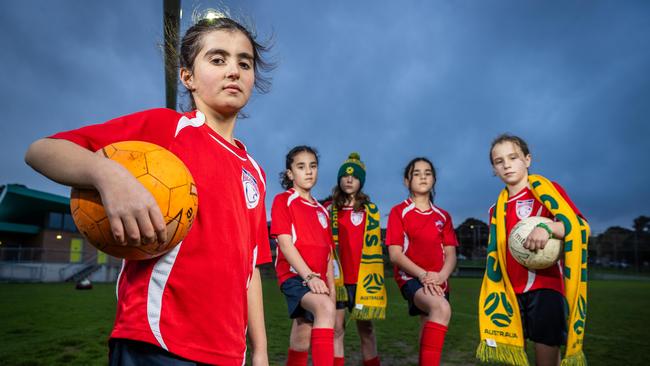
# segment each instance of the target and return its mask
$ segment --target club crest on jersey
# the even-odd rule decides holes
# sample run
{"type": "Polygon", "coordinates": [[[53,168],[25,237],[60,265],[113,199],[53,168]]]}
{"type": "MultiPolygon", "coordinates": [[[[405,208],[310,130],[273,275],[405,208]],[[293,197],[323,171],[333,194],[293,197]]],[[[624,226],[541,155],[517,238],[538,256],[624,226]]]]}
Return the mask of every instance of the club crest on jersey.
{"type": "Polygon", "coordinates": [[[440,220],[437,220],[435,223],[435,224],[439,231],[443,231],[442,230],[444,226],[444,222],[440,220]]]}
{"type": "Polygon", "coordinates": [[[517,200],[516,203],[516,212],[518,219],[522,219],[526,218],[530,216],[533,210],[534,199],[531,199],[527,200],[517,200]]]}
{"type": "Polygon", "coordinates": [[[326,216],[323,212],[319,210],[317,213],[318,219],[321,225],[324,229],[327,228],[328,224],[328,220],[326,216]]]}
{"type": "Polygon", "coordinates": [[[257,181],[254,176],[247,171],[242,167],[242,182],[247,208],[250,209],[257,207],[260,198],[260,194],[258,186],[257,181]]]}
{"type": "Polygon", "coordinates": [[[358,226],[362,223],[364,215],[364,213],[362,212],[352,212],[351,215],[351,221],[354,226],[358,226]]]}

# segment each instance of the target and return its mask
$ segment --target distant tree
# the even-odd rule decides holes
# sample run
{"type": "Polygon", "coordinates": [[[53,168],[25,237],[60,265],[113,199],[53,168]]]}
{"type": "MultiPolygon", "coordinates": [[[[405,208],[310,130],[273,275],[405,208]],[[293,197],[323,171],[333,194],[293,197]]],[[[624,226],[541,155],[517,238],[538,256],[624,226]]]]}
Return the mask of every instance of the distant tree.
{"type": "Polygon", "coordinates": [[[633,224],[634,230],[638,233],[646,232],[650,231],[650,217],[642,215],[634,219],[634,226],[633,224]]]}
{"type": "Polygon", "coordinates": [[[484,258],[486,255],[486,250],[489,233],[489,226],[484,222],[475,218],[469,218],[455,228],[456,235],[459,242],[458,252],[467,258],[484,258]]]}

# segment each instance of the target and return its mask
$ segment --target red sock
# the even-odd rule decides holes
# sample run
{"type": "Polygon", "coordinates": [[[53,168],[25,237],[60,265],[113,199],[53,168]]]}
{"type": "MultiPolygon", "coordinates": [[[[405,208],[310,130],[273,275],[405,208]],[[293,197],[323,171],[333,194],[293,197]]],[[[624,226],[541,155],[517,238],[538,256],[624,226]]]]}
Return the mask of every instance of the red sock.
{"type": "Polygon", "coordinates": [[[313,366],[332,366],[334,363],[334,343],[333,345],[334,332],[333,328],[313,328],[311,334],[311,348],[312,362],[313,366]]]}
{"type": "Polygon", "coordinates": [[[437,366],[440,364],[440,360],[445,337],[448,327],[438,323],[427,321],[424,326],[421,339],[419,361],[419,365],[424,366],[437,366]]]}
{"type": "Polygon", "coordinates": [[[367,360],[363,360],[363,366],[380,366],[380,361],[378,356],[375,357],[367,360]]]}
{"type": "Polygon", "coordinates": [[[307,366],[308,358],[308,352],[302,352],[293,350],[289,348],[288,351],[288,356],[286,364],[286,366],[307,366]]]}
{"type": "Polygon", "coordinates": [[[344,366],[345,362],[345,358],[343,357],[335,357],[334,360],[334,366],[344,366]]]}

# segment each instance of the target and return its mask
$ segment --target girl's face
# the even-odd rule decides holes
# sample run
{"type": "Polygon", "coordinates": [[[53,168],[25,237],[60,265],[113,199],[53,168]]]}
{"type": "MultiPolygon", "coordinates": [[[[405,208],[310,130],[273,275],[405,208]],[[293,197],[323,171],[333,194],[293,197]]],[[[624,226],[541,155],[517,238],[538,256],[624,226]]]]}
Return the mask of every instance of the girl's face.
{"type": "Polygon", "coordinates": [[[424,161],[417,161],[414,165],[410,181],[405,179],[405,184],[413,195],[429,195],[432,189],[435,182],[432,169],[428,163],[424,161]]]}
{"type": "Polygon", "coordinates": [[[249,39],[241,31],[214,30],[202,36],[202,47],[196,57],[193,70],[181,69],[181,79],[193,96],[198,110],[212,110],[223,115],[235,114],[245,106],[251,95],[255,79],[254,68],[253,47],[249,39]]]}
{"type": "Polygon", "coordinates": [[[507,186],[516,186],[524,180],[528,178],[528,169],[531,163],[531,158],[530,154],[525,156],[520,147],[512,142],[507,141],[498,144],[493,147],[491,154],[492,163],[494,174],[498,176],[507,186]]]}
{"type": "Polygon", "coordinates": [[[351,175],[341,177],[339,184],[340,187],[343,192],[348,195],[352,195],[357,193],[360,189],[361,184],[359,179],[351,175]]]}
{"type": "Polygon", "coordinates": [[[318,165],[315,155],[309,152],[304,151],[295,155],[291,164],[291,168],[287,171],[287,175],[293,182],[294,188],[304,191],[309,192],[314,185],[316,184],[318,172],[318,165]]]}

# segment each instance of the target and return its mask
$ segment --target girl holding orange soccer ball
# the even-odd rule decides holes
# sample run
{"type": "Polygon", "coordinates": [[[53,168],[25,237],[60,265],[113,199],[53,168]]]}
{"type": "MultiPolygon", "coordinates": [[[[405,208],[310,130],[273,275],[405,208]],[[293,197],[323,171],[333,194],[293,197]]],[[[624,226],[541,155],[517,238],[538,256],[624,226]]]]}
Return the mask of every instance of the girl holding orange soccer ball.
{"type": "Polygon", "coordinates": [[[126,260],[118,280],[116,321],[110,339],[109,364],[197,364],[241,365],[245,360],[247,329],[252,341],[253,365],[268,365],[260,275],[256,265],[270,261],[264,202],[266,187],[264,172],[246,150],[245,145],[233,136],[238,115],[248,102],[255,86],[263,93],[269,85],[261,72],[270,69],[262,57],[266,49],[247,28],[222,13],[211,11],[187,30],[181,42],[179,59],[181,80],[191,96],[193,111],[182,113],[168,109],[152,109],[116,118],[108,122],[59,133],[32,143],[26,155],[26,162],[48,178],[69,186],[96,189],[100,194],[107,213],[114,238],[123,245],[134,246],[157,241],[165,242],[168,235],[159,209],[152,195],[122,166],[93,152],[117,141],[136,140],[154,143],[174,153],[187,167],[195,180],[200,207],[191,229],[183,241],[162,257],[141,261],[126,260]]]}

